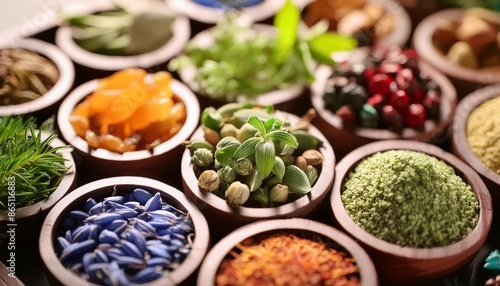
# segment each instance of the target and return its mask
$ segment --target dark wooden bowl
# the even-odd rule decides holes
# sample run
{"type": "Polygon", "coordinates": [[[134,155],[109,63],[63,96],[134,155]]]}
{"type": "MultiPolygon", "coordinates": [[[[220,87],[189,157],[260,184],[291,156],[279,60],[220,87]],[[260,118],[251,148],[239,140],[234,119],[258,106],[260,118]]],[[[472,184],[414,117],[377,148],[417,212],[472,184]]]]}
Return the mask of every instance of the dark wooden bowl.
{"type": "MultiPolygon", "coordinates": [[[[296,114],[304,114],[310,107],[310,103],[308,99],[309,91],[308,87],[305,85],[296,85],[288,88],[271,91],[250,99],[239,97],[236,102],[252,101],[264,104],[273,104],[277,110],[278,109],[296,114]]],[[[207,107],[213,107],[217,108],[228,103],[226,100],[210,97],[202,91],[195,80],[197,69],[194,65],[190,65],[178,72],[181,80],[189,86],[194,91],[198,98],[202,110],[207,107]]],[[[189,41],[192,42],[203,47],[207,47],[213,45],[214,39],[210,29],[206,29],[195,36],[189,41]]],[[[272,35],[275,31],[271,25],[255,24],[254,26],[256,30],[268,32],[272,35]]]]}
{"type": "MultiPolygon", "coordinates": [[[[113,73],[113,72],[128,68],[139,68],[150,69],[153,71],[160,70],[164,70],[168,61],[183,50],[191,35],[189,19],[186,17],[178,15],[172,24],[172,37],[162,46],[152,51],[136,55],[114,56],[99,54],[89,51],[79,46],[73,39],[71,26],[66,24],[59,26],[56,31],[55,42],[71,59],[75,63],[77,71],[79,75],[78,84],[82,83],[92,79],[104,77],[113,73]]],[[[95,2],[85,7],[85,12],[92,13],[114,9],[113,5],[107,2],[99,3],[95,2]]]]}
{"type": "Polygon", "coordinates": [[[353,150],[363,145],[380,140],[397,139],[413,140],[436,144],[442,144],[447,140],[448,136],[447,129],[453,119],[456,107],[457,101],[455,88],[445,76],[430,66],[421,62],[420,65],[421,70],[428,74],[433,80],[437,82],[441,90],[441,100],[439,116],[439,123],[429,119],[424,123],[423,129],[405,128],[399,133],[384,129],[368,128],[362,127],[344,128],[341,119],[335,114],[326,108],[323,98],[328,78],[332,75],[332,70],[328,67],[323,66],[318,69],[316,80],[311,87],[311,100],[313,108],[317,110],[318,116],[312,121],[325,135],[331,143],[339,159],[343,157],[353,150]]]}
{"type": "Polygon", "coordinates": [[[180,187],[180,169],[178,168],[184,148],[181,143],[189,138],[199,124],[200,108],[196,97],[188,87],[176,80],[172,80],[170,87],[176,97],[185,104],[187,113],[186,120],[182,128],[173,137],[150,150],[144,150],[128,152],[121,154],[103,149],[92,149],[85,140],[77,135],[69,120],[69,116],[77,104],[94,91],[98,85],[98,80],[94,80],[81,85],[72,91],[70,95],[64,100],[58,112],[57,123],[62,136],[75,150],[74,155],[77,160],[79,169],[87,182],[92,180],[114,176],[128,175],[149,177],[180,187]]]}
{"type": "MultiPolygon", "coordinates": [[[[185,194],[204,214],[209,222],[214,238],[219,239],[228,233],[241,226],[258,220],[267,219],[301,217],[309,217],[319,210],[331,188],[334,176],[335,160],[334,150],[320,131],[312,125],[309,130],[310,133],[323,141],[323,145],[319,150],[323,155],[325,159],[321,167],[321,171],[315,184],[310,193],[292,202],[280,206],[263,208],[239,207],[233,207],[227,203],[224,199],[220,198],[214,194],[201,191],[198,186],[198,179],[194,171],[189,150],[185,150],[182,158],[181,165],[182,178],[185,194]]],[[[203,138],[203,132],[200,126],[194,133],[191,139],[199,138],[203,138]]],[[[293,122],[298,120],[298,117],[287,113],[278,113],[278,116],[285,116],[293,122]]]]}
{"type": "Polygon", "coordinates": [[[465,265],[474,257],[486,240],[492,222],[492,204],[490,195],[485,185],[477,173],[466,164],[451,154],[438,147],[426,143],[404,140],[389,140],[376,142],[363,146],[353,151],[338,163],[336,170],[336,176],[330,201],[336,223],[350,235],[355,238],[368,253],[376,266],[381,282],[386,282],[390,285],[403,285],[418,283],[424,283],[432,279],[441,278],[465,265]],[[378,152],[400,149],[418,151],[438,158],[454,168],[457,174],[467,183],[471,186],[478,199],[480,208],[478,223],[471,233],[461,241],[444,247],[430,248],[418,248],[404,247],[384,241],[368,233],[355,223],[347,213],[341,199],[342,186],[345,179],[361,160],[378,152]]]}
{"type": "MultiPolygon", "coordinates": [[[[9,229],[15,228],[15,241],[19,248],[24,247],[30,249],[38,239],[39,232],[42,226],[43,221],[50,210],[54,205],[77,186],[76,168],[74,159],[71,155],[70,150],[61,150],[60,154],[67,160],[64,164],[70,168],[62,179],[58,186],[50,196],[46,199],[29,206],[17,208],[15,212],[14,222],[9,221],[9,211],[5,210],[0,211],[0,233],[6,234],[9,229]]],[[[64,142],[57,138],[49,145],[54,148],[65,146],[64,142]]],[[[0,245],[7,253],[7,244],[9,241],[9,236],[1,239],[0,245]]],[[[47,138],[48,134],[42,131],[42,138],[47,138]]]]}
{"type": "MultiPolygon", "coordinates": [[[[481,177],[487,186],[492,197],[494,207],[500,207],[500,175],[494,172],[485,165],[473,152],[468,143],[466,131],[467,125],[467,121],[471,112],[482,103],[486,101],[500,96],[500,84],[497,84],[479,89],[468,95],[460,102],[457,108],[452,125],[452,145],[453,153],[473,168],[481,177]]],[[[495,212],[495,216],[499,216],[500,212],[495,212]]]]}
{"type": "Polygon", "coordinates": [[[339,250],[354,258],[359,270],[361,285],[378,285],[378,280],[374,265],[367,253],[352,239],[338,230],[328,225],[307,219],[299,218],[291,218],[289,219],[274,219],[255,222],[236,229],[221,240],[209,251],[200,269],[198,277],[198,285],[215,285],[215,278],[221,263],[235,246],[246,239],[259,235],[281,232],[290,233],[304,233],[306,237],[309,235],[318,235],[321,237],[333,240],[339,246],[339,250]]]}
{"type": "Polygon", "coordinates": [[[63,99],[71,91],[75,77],[75,72],[74,67],[70,59],[57,47],[52,44],[35,39],[19,39],[6,43],[0,44],[0,49],[20,48],[35,52],[45,57],[54,63],[59,72],[59,79],[51,89],[45,94],[34,100],[21,104],[5,106],[0,106],[0,117],[11,115],[32,115],[36,117],[38,122],[41,123],[57,112],[59,105],[63,99]]]}
{"type": "Polygon", "coordinates": [[[459,66],[451,63],[447,59],[440,51],[434,47],[432,39],[435,30],[438,24],[444,20],[457,21],[463,16],[465,9],[461,8],[453,8],[439,11],[428,16],[418,25],[414,33],[413,40],[413,45],[422,60],[426,61],[448,77],[455,86],[457,90],[459,99],[481,87],[495,83],[500,83],[500,69],[494,70],[471,69],[459,66]]]}
{"type": "Polygon", "coordinates": [[[91,197],[99,201],[106,197],[111,196],[116,189],[116,195],[124,195],[129,193],[137,187],[141,187],[151,192],[160,192],[163,200],[175,207],[188,213],[193,223],[196,236],[193,241],[192,249],[184,261],[173,271],[163,277],[148,284],[149,285],[176,285],[188,283],[200,265],[208,249],[210,243],[209,236],[209,229],[206,220],[199,211],[179,190],[155,180],[139,177],[113,177],[92,182],[78,188],[59,202],[47,216],[44,222],[40,235],[39,245],[40,253],[47,276],[52,285],[95,285],[79,277],[63,266],[56,255],[55,240],[64,216],[71,210],[82,210],[87,199],[91,197]]]}

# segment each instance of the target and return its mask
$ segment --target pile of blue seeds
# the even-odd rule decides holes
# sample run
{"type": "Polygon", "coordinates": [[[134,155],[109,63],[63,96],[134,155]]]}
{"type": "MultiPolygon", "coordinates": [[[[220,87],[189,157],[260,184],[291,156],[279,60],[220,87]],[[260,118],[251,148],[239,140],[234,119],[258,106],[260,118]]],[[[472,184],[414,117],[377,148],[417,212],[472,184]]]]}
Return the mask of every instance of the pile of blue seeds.
{"type": "Polygon", "coordinates": [[[428,248],[444,246],[457,242],[466,237],[474,228],[478,222],[479,212],[479,203],[470,186],[464,182],[460,176],[456,175],[454,169],[441,160],[420,152],[404,150],[393,150],[375,154],[362,160],[344,181],[341,199],[346,210],[355,223],[368,232],[385,241],[407,247],[428,248]]]}
{"type": "Polygon", "coordinates": [[[153,194],[141,188],[136,188],[131,194],[123,196],[111,196],[98,203],[90,197],[87,201],[83,210],[71,210],[62,221],[62,227],[65,234],[58,237],[56,242],[58,250],[59,258],[63,265],[81,277],[91,282],[102,285],[126,285],[150,282],[177,268],[189,254],[194,236],[194,228],[191,220],[188,215],[161,200],[160,192],[153,194]]]}

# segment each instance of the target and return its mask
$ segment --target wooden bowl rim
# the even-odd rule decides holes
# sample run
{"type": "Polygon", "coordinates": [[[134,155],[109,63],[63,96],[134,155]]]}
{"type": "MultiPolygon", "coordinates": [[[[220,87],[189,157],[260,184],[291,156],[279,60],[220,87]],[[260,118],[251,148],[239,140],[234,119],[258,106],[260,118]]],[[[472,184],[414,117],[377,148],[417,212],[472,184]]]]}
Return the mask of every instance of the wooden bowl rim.
{"type": "Polygon", "coordinates": [[[192,220],[195,230],[195,236],[192,249],[186,258],[180,266],[168,274],[152,282],[147,285],[175,285],[183,281],[193,273],[201,263],[208,249],[210,243],[209,230],[208,224],[205,218],[201,213],[185,196],[180,190],[156,180],[142,177],[128,176],[118,176],[99,180],[88,183],[79,187],[69,194],[56,204],[46,217],[40,233],[39,246],[41,258],[46,268],[61,282],[66,285],[95,285],[76,275],[62,265],[57,257],[54,245],[57,228],[62,221],[61,215],[70,210],[76,200],[83,198],[90,198],[92,194],[101,192],[105,189],[122,186],[129,188],[138,187],[142,187],[146,188],[150,191],[160,192],[163,198],[168,198],[181,204],[188,212],[192,220]]]}
{"type": "MultiPolygon", "coordinates": [[[[15,215],[15,219],[18,220],[35,216],[40,213],[51,208],[62,198],[76,186],[76,169],[75,162],[71,154],[71,149],[63,149],[58,151],[59,154],[67,160],[64,165],[68,167],[68,170],[61,180],[59,184],[52,194],[46,199],[29,206],[18,208],[16,208],[15,215]]],[[[67,146],[64,142],[58,138],[55,138],[50,145],[53,148],[67,146]]],[[[2,210],[0,213],[0,221],[5,222],[9,221],[8,210],[2,210]]],[[[42,140],[44,140],[51,135],[50,133],[45,131],[41,131],[42,140]]]]}
{"type": "Polygon", "coordinates": [[[362,243],[378,251],[400,257],[411,259],[429,260],[450,257],[457,255],[469,249],[483,244],[488,234],[492,220],[492,204],[491,197],[485,185],[477,173],[466,164],[452,154],[447,152],[436,146],[427,143],[405,140],[387,140],[370,143],[358,148],[351,152],[339,162],[336,168],[337,175],[334,184],[330,198],[330,204],[335,217],[342,227],[352,236],[362,243]],[[478,200],[480,209],[477,225],[467,237],[455,243],[443,247],[425,248],[403,247],[383,240],[367,232],[355,223],[347,213],[341,199],[341,187],[345,176],[363,159],[378,152],[388,151],[391,150],[409,150],[421,152],[435,157],[442,160],[455,169],[463,173],[462,177],[472,188],[478,200]]]}
{"type": "Polygon", "coordinates": [[[20,48],[35,52],[45,57],[53,62],[59,73],[59,77],[54,86],[43,95],[29,102],[14,105],[4,106],[0,106],[0,116],[17,115],[22,115],[36,112],[53,105],[64,97],[70,90],[73,84],[75,77],[75,72],[73,64],[67,55],[55,45],[37,39],[29,38],[19,39],[6,43],[1,44],[0,49],[20,48]]]}
{"type": "Polygon", "coordinates": [[[201,266],[198,277],[198,285],[206,284],[209,285],[214,285],[215,278],[219,267],[224,258],[235,245],[247,238],[266,232],[283,230],[292,231],[301,230],[319,234],[333,240],[343,248],[347,254],[352,256],[355,260],[359,270],[361,285],[378,285],[377,273],[374,265],[371,259],[366,252],[356,241],[337,229],[319,222],[302,218],[290,218],[288,219],[276,219],[257,221],[241,227],[233,231],[222,239],[212,247],[201,266]]]}
{"type": "Polygon", "coordinates": [[[182,127],[174,136],[155,147],[151,150],[142,150],[127,152],[121,154],[100,148],[92,149],[85,140],[78,136],[69,121],[69,117],[75,106],[98,87],[99,80],[95,79],[87,82],[74,89],[63,101],[58,111],[57,120],[60,132],[64,139],[81,152],[93,157],[116,162],[127,162],[143,160],[166,153],[174,149],[187,139],[191,135],[198,125],[200,114],[200,105],[194,93],[185,85],[178,80],[172,79],[170,87],[176,97],[184,103],[186,110],[186,120],[182,127]]]}
{"type": "Polygon", "coordinates": [[[491,71],[487,71],[479,69],[471,69],[453,64],[433,46],[432,39],[433,33],[436,27],[436,24],[445,20],[450,20],[454,21],[460,19],[466,10],[463,8],[450,8],[435,12],[422,20],[415,29],[412,43],[420,57],[427,62],[432,65],[445,74],[458,79],[470,81],[483,84],[490,84],[500,82],[500,72],[491,71]]]}
{"type": "MultiPolygon", "coordinates": [[[[299,85],[295,85],[281,89],[273,90],[259,95],[253,98],[237,97],[236,102],[252,101],[263,104],[271,104],[275,105],[292,100],[302,95],[306,88],[306,84],[299,85]]],[[[222,103],[227,103],[226,99],[213,98],[200,91],[200,87],[195,80],[197,69],[192,63],[178,72],[180,79],[194,91],[197,95],[222,103]]],[[[202,31],[194,36],[189,42],[192,43],[199,43],[203,46],[210,46],[214,39],[214,38],[211,32],[214,28],[212,27],[202,31]]],[[[274,26],[267,24],[254,23],[253,26],[257,31],[264,32],[271,34],[275,33],[274,26]]]]}
{"type": "MultiPolygon", "coordinates": [[[[472,111],[477,107],[486,101],[500,96],[500,84],[495,84],[497,85],[486,86],[471,93],[462,99],[459,104],[452,125],[452,134],[453,148],[456,154],[460,157],[467,163],[477,172],[500,186],[500,175],[496,173],[486,166],[474,153],[470,147],[467,139],[466,132],[467,121],[472,111]]],[[[496,190],[490,190],[491,193],[496,190]]]]}
{"type": "MultiPolygon", "coordinates": [[[[317,205],[330,191],[335,175],[335,156],[333,148],[328,141],[318,129],[312,125],[308,128],[310,132],[324,142],[320,150],[324,157],[322,168],[317,180],[310,193],[305,195],[294,201],[277,207],[256,208],[240,206],[236,207],[232,207],[223,199],[209,192],[202,192],[198,186],[198,180],[193,169],[189,150],[185,148],[181,162],[181,169],[182,179],[185,187],[184,191],[196,197],[200,208],[204,208],[208,205],[227,215],[231,220],[231,216],[236,216],[253,220],[281,217],[293,214],[299,210],[310,207],[315,201],[317,205]]],[[[300,118],[292,114],[284,112],[276,111],[277,117],[286,117],[291,120],[296,121],[300,118]]],[[[203,138],[203,132],[200,126],[192,135],[191,140],[197,138],[203,138]]]]}
{"type": "Polygon", "coordinates": [[[447,77],[428,64],[420,61],[419,65],[422,71],[428,74],[441,88],[441,98],[446,100],[449,104],[449,113],[443,116],[443,109],[446,110],[442,102],[440,108],[440,116],[442,120],[437,124],[431,119],[426,120],[424,132],[411,128],[407,127],[403,129],[402,134],[385,129],[381,129],[361,127],[356,127],[349,129],[343,129],[341,121],[339,117],[325,107],[323,97],[328,79],[333,73],[332,68],[324,65],[319,67],[316,74],[316,79],[311,88],[311,104],[321,118],[329,124],[330,128],[344,131],[356,134],[358,137],[376,140],[397,139],[412,139],[418,137],[433,139],[439,137],[445,132],[447,126],[451,124],[456,109],[457,101],[457,91],[447,77]]]}
{"type": "MultiPolygon", "coordinates": [[[[62,24],[56,29],[55,42],[69,57],[73,61],[83,66],[102,71],[117,71],[123,69],[135,67],[148,68],[161,64],[169,60],[181,52],[187,43],[191,35],[191,30],[190,23],[188,18],[177,14],[172,24],[172,36],[164,45],[152,51],[136,55],[113,56],[100,54],[89,51],[79,46],[72,38],[72,27],[67,24],[62,24]]],[[[116,7],[108,3],[96,3],[85,8],[89,12],[95,12],[111,10],[116,7]]]]}

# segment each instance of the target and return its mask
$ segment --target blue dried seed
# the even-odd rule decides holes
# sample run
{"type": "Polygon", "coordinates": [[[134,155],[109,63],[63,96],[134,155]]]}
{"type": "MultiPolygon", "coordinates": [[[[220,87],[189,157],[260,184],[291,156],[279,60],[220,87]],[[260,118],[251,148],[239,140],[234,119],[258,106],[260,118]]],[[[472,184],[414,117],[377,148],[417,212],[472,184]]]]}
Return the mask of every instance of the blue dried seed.
{"type": "Polygon", "coordinates": [[[172,219],[176,219],[177,217],[172,213],[168,211],[162,210],[156,210],[147,213],[150,219],[165,219],[167,220],[172,219]]]}
{"type": "Polygon", "coordinates": [[[97,247],[97,249],[102,250],[107,250],[113,247],[112,246],[112,245],[108,243],[100,243],[97,247]]]}
{"type": "Polygon", "coordinates": [[[132,218],[130,221],[135,229],[139,230],[144,235],[147,237],[150,236],[155,236],[156,234],[156,229],[147,222],[143,220],[139,219],[132,218]]]}
{"type": "Polygon", "coordinates": [[[153,195],[149,192],[145,190],[140,188],[135,188],[132,194],[136,201],[137,201],[143,205],[145,205],[147,202],[152,196],[153,195]]]}
{"type": "Polygon", "coordinates": [[[101,230],[97,225],[91,225],[90,228],[89,239],[91,239],[97,242],[100,234],[101,230]]]}
{"type": "Polygon", "coordinates": [[[125,235],[122,235],[122,237],[133,244],[138,248],[141,253],[144,253],[146,250],[146,240],[144,237],[138,230],[134,229],[129,229],[125,235]]]}
{"type": "Polygon", "coordinates": [[[83,268],[83,264],[81,263],[77,263],[68,268],[72,271],[76,273],[81,272],[82,268],[83,268]]]}
{"type": "Polygon", "coordinates": [[[119,215],[123,218],[125,219],[130,218],[137,217],[138,213],[138,212],[132,209],[128,208],[126,209],[117,209],[114,213],[119,215]]]}
{"type": "Polygon", "coordinates": [[[172,223],[170,221],[158,219],[154,219],[147,222],[152,226],[157,229],[162,229],[167,228],[172,226],[172,223]]]}
{"type": "Polygon", "coordinates": [[[71,245],[71,243],[67,241],[64,237],[57,237],[57,243],[58,253],[60,254],[67,248],[71,245]]]}
{"type": "Polygon", "coordinates": [[[167,259],[168,261],[172,261],[173,258],[171,254],[169,253],[168,248],[165,247],[165,245],[160,244],[158,245],[153,245],[147,246],[147,249],[151,256],[154,257],[161,257],[167,259]]]}
{"type": "Polygon", "coordinates": [[[107,206],[102,203],[99,203],[97,204],[91,208],[88,212],[93,215],[99,214],[105,212],[109,209],[109,206],[107,206]]]}
{"type": "Polygon", "coordinates": [[[159,270],[154,267],[148,267],[141,270],[133,277],[132,281],[136,283],[143,283],[150,282],[157,279],[161,277],[162,273],[163,272],[159,270]]]}
{"type": "Polygon", "coordinates": [[[173,226],[169,228],[169,231],[176,234],[184,234],[187,232],[179,225],[173,225],[173,226]]]}
{"type": "Polygon", "coordinates": [[[149,199],[144,206],[144,210],[148,212],[154,211],[160,209],[161,209],[162,204],[161,203],[161,195],[158,191],[154,196],[149,199]]]}
{"type": "Polygon", "coordinates": [[[91,264],[86,272],[91,282],[100,284],[102,280],[103,275],[105,271],[108,267],[108,263],[94,263],[96,264],[91,264]]]}
{"type": "Polygon", "coordinates": [[[85,212],[89,212],[91,208],[95,206],[97,203],[93,198],[89,198],[89,200],[88,198],[85,204],[84,209],[85,212]]]}
{"type": "Polygon", "coordinates": [[[102,227],[103,227],[116,220],[122,218],[119,214],[111,213],[101,213],[103,214],[95,215],[94,215],[86,219],[85,222],[89,222],[87,221],[93,222],[98,225],[102,227]]]}
{"type": "Polygon", "coordinates": [[[67,217],[77,220],[82,221],[89,217],[90,215],[86,212],[79,210],[72,210],[74,211],[70,211],[67,215],[67,217]]]}
{"type": "Polygon", "coordinates": [[[125,203],[126,199],[126,197],[124,196],[111,196],[104,199],[105,203],[106,201],[110,201],[114,202],[118,204],[122,204],[125,203]]]}
{"type": "Polygon", "coordinates": [[[62,220],[62,226],[64,230],[70,230],[76,228],[78,225],[76,220],[72,218],[67,217],[62,220]]]}
{"type": "Polygon", "coordinates": [[[156,232],[158,236],[162,236],[170,234],[172,232],[167,228],[163,228],[165,229],[157,229],[156,232]]]}
{"type": "Polygon", "coordinates": [[[94,254],[90,252],[83,254],[82,263],[85,272],[89,272],[89,266],[93,264],[94,264],[95,260],[94,259],[94,254]]]}
{"type": "Polygon", "coordinates": [[[143,266],[145,265],[144,260],[133,257],[127,256],[120,256],[115,259],[119,266],[124,267],[129,267],[133,268],[139,266],[143,266]]]}
{"type": "Polygon", "coordinates": [[[130,202],[125,202],[123,205],[132,209],[141,208],[142,208],[142,206],[139,202],[135,201],[128,201],[130,202]]]}
{"type": "Polygon", "coordinates": [[[152,257],[146,261],[147,266],[149,267],[162,266],[162,267],[166,266],[169,262],[168,260],[162,257],[152,257]]]}
{"type": "Polygon", "coordinates": [[[104,250],[105,255],[110,259],[108,260],[114,260],[118,257],[123,256],[125,255],[123,251],[121,249],[117,248],[111,248],[105,251],[104,250]]]}
{"type": "Polygon", "coordinates": [[[108,271],[104,273],[103,281],[105,285],[109,285],[126,286],[131,285],[131,283],[128,279],[125,273],[122,269],[118,268],[116,269],[108,269],[108,271]]]}
{"type": "Polygon", "coordinates": [[[109,260],[105,253],[101,250],[100,249],[96,249],[94,252],[95,258],[94,258],[96,263],[108,263],[109,261],[109,260]]]}
{"type": "Polygon", "coordinates": [[[79,227],[78,227],[74,230],[72,234],[73,242],[81,242],[89,239],[91,229],[91,225],[83,225],[79,227]]]}
{"type": "Polygon", "coordinates": [[[119,219],[112,222],[103,228],[112,231],[118,234],[120,234],[128,226],[127,221],[120,219],[119,219]]]}
{"type": "Polygon", "coordinates": [[[169,241],[169,245],[171,245],[177,247],[181,247],[187,245],[182,241],[177,239],[173,239],[169,241]]]}
{"type": "Polygon", "coordinates": [[[68,229],[65,233],[65,237],[64,237],[68,242],[72,243],[73,241],[73,239],[72,230],[68,229]]]}
{"type": "Polygon", "coordinates": [[[172,213],[177,216],[184,215],[186,215],[179,210],[168,204],[164,204],[166,205],[163,205],[161,209],[172,213]]]}
{"type": "Polygon", "coordinates": [[[95,242],[92,240],[85,240],[87,241],[80,242],[76,242],[71,245],[62,252],[60,259],[63,264],[67,261],[74,259],[78,259],[82,257],[85,253],[92,251],[95,247],[95,242]]]}
{"type": "Polygon", "coordinates": [[[141,259],[143,259],[144,255],[140,251],[137,246],[136,246],[130,242],[126,241],[127,240],[122,240],[120,249],[124,251],[123,252],[129,256],[141,259]]]}
{"type": "Polygon", "coordinates": [[[112,245],[119,242],[120,240],[119,236],[114,232],[105,229],[103,230],[102,230],[99,236],[99,241],[101,244],[104,243],[112,245]]]}
{"type": "Polygon", "coordinates": [[[157,239],[150,239],[152,240],[147,240],[146,245],[149,246],[163,244],[163,242],[161,240],[157,239]]]}

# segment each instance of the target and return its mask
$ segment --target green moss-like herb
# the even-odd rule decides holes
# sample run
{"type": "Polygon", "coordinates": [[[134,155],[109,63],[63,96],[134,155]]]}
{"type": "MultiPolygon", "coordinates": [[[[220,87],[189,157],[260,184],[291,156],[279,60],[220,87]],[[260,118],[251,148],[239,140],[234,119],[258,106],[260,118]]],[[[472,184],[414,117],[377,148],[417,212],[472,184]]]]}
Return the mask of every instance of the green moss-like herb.
{"type": "Polygon", "coordinates": [[[479,203],[470,186],[463,181],[461,177],[456,175],[453,168],[437,158],[419,152],[403,150],[393,150],[375,154],[365,159],[358,164],[354,171],[350,173],[343,186],[342,201],[347,212],[358,225],[368,232],[385,241],[403,246],[423,248],[429,248],[450,245],[466,237],[474,228],[478,221],[479,203]]]}

